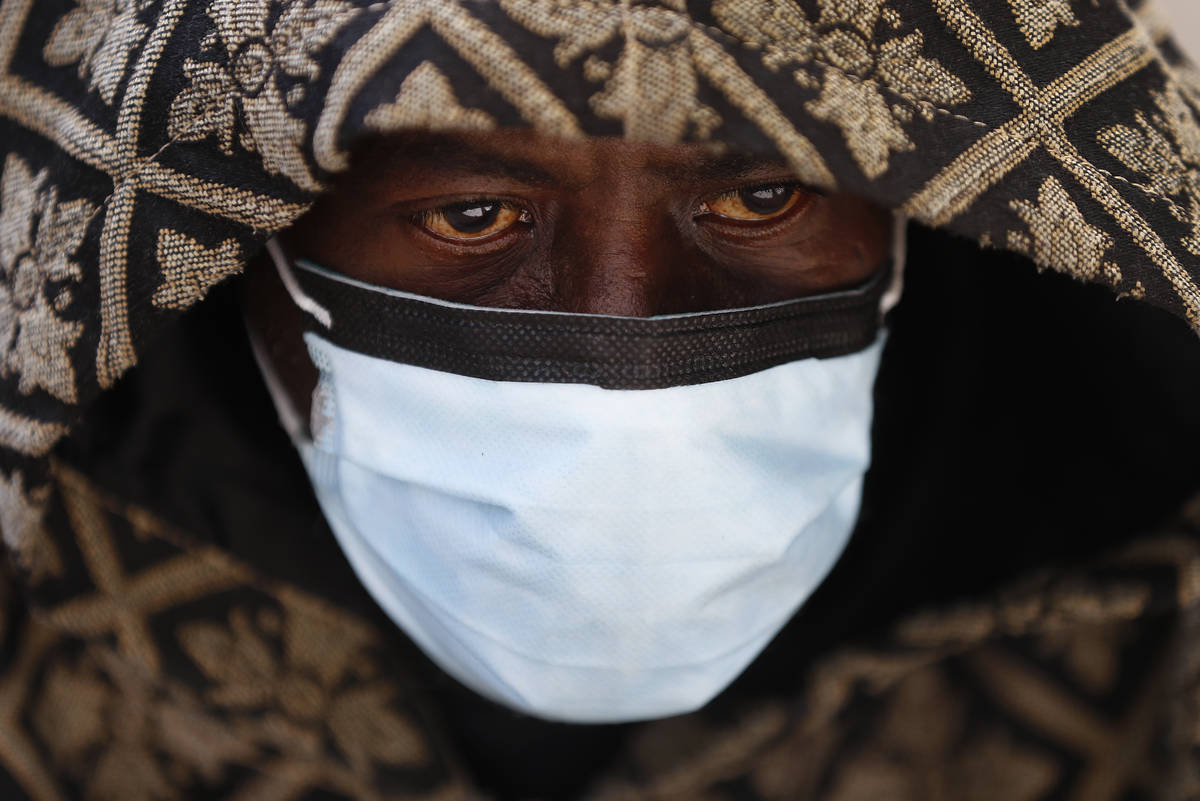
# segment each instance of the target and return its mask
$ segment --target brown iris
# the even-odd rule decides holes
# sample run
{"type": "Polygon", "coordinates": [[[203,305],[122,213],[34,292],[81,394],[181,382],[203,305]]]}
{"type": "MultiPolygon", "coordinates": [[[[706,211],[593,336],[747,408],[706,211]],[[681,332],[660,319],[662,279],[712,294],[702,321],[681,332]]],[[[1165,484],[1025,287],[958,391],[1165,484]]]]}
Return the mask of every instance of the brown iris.
{"type": "Polygon", "coordinates": [[[442,237],[455,240],[470,240],[481,239],[503,232],[519,222],[528,221],[528,213],[511,203],[493,198],[456,203],[423,212],[418,216],[418,222],[429,231],[442,237]]]}
{"type": "Polygon", "coordinates": [[[796,206],[800,199],[805,193],[794,185],[784,184],[756,186],[727,191],[705,201],[704,209],[723,218],[740,221],[753,221],[768,220],[781,216],[796,206]]]}

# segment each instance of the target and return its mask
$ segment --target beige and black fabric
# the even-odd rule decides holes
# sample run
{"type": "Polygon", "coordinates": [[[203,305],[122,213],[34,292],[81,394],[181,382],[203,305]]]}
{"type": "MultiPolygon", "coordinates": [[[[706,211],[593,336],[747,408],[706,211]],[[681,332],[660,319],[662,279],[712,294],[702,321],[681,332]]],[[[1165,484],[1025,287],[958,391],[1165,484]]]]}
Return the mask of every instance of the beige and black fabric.
{"type": "MultiPolygon", "coordinates": [[[[603,774],[577,797],[593,801],[868,799],[978,799],[982,800],[1194,798],[1200,790],[1200,768],[1194,759],[1200,722],[1198,630],[1195,609],[1200,580],[1196,522],[1183,521],[1160,537],[1144,540],[1083,572],[1041,572],[989,599],[916,615],[896,627],[881,644],[832,651],[813,666],[792,699],[716,704],[699,713],[642,726],[627,740],[603,774]]],[[[52,471],[55,512],[66,515],[74,543],[84,553],[92,587],[44,614],[21,618],[11,596],[5,632],[8,666],[0,685],[0,786],[6,799],[158,801],[162,799],[486,799],[422,705],[418,677],[383,648],[389,635],[353,613],[276,581],[164,524],[153,515],[96,490],[87,479],[60,463],[52,471]],[[166,633],[155,619],[173,607],[191,619],[166,633]]]]}
{"type": "Polygon", "coordinates": [[[1108,0],[179,0],[0,0],[0,529],[8,559],[0,684],[0,798],[39,801],[134,801],[580,797],[600,799],[1184,799],[1200,796],[1197,513],[1161,520],[1195,483],[1194,460],[1159,455],[1200,442],[1190,375],[1200,379],[1192,329],[1200,328],[1200,75],[1183,61],[1151,4],[1108,0]],[[881,380],[880,428],[900,433],[880,445],[861,533],[807,616],[737,687],[697,715],[578,738],[560,729],[538,730],[461,697],[380,614],[339,559],[252,369],[230,285],[269,235],[298,219],[366,137],[408,130],[482,130],[523,125],[557,136],[616,135],[659,142],[700,141],[784,156],[806,183],[862,194],[962,240],[929,239],[902,306],[881,380]],[[566,764],[576,781],[507,790],[494,756],[516,749],[535,777],[566,764]],[[1107,298],[1023,270],[1028,263],[1106,288],[1107,298]],[[1019,466],[1013,442],[1050,441],[1068,444],[1019,466]],[[1153,313],[1110,298],[1143,300],[1183,319],[1168,333],[1153,313]],[[894,592],[917,563],[937,578],[894,592]]]}
{"type": "Polygon", "coordinates": [[[616,134],[659,142],[699,140],[782,154],[810,185],[856,192],[994,247],[1026,252],[1040,264],[1169,308],[1200,327],[1200,129],[1195,114],[1200,88],[1150,9],[1132,10],[1124,1],[1020,0],[718,0],[711,2],[608,0],[401,0],[386,3],[325,0],[12,2],[0,17],[0,134],[3,145],[3,378],[0,444],[14,455],[43,456],[67,430],[80,405],[115,382],[168,321],[240,269],[266,236],[296,219],[365,134],[414,129],[446,131],[523,124],[559,136],[616,134]]]}

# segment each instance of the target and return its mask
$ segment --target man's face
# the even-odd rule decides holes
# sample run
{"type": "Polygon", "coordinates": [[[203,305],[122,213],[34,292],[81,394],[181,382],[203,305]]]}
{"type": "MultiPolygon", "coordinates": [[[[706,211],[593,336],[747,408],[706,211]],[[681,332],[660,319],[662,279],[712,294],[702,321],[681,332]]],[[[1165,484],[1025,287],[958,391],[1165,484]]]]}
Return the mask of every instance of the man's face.
{"type": "MultiPolygon", "coordinates": [[[[290,254],[374,285],[479,306],[634,316],[642,316],[743,307],[817,294],[860,284],[881,268],[889,252],[891,224],[887,211],[847,194],[818,194],[800,186],[782,161],[717,153],[698,145],[659,146],[614,139],[557,140],[511,130],[475,135],[418,134],[381,140],[359,150],[353,166],[283,238],[290,254]]],[[[268,266],[252,264],[246,290],[249,317],[302,414],[307,410],[315,374],[301,344],[299,316],[268,266]]]]}

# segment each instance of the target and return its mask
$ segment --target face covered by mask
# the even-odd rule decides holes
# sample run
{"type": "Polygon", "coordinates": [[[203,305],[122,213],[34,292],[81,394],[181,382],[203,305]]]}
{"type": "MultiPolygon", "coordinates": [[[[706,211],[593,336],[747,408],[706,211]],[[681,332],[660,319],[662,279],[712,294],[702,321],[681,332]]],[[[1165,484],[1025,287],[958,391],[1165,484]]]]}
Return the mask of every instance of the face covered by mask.
{"type": "Polygon", "coordinates": [[[738,676],[820,584],[842,554],[857,519],[864,473],[869,465],[873,386],[884,341],[880,323],[890,272],[882,273],[858,289],[745,309],[644,318],[476,308],[364,284],[302,261],[293,264],[273,241],[268,247],[291,297],[307,315],[306,347],[319,373],[309,428],[304,426],[257,347],[263,372],[337,541],[368,592],[437,665],[466,685],[500,704],[548,720],[578,723],[628,722],[686,713],[704,705],[738,676]]]}

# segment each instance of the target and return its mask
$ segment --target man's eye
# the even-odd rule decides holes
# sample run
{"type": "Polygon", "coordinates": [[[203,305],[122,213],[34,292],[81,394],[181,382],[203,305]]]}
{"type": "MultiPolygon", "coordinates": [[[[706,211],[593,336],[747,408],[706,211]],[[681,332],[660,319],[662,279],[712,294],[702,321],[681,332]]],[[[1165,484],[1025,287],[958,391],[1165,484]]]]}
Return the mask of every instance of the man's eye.
{"type": "Polygon", "coordinates": [[[418,215],[418,223],[428,230],[445,238],[461,240],[481,239],[503,231],[520,222],[528,222],[528,213],[513,204],[497,200],[483,200],[458,203],[430,210],[418,215]]]}
{"type": "Polygon", "coordinates": [[[732,220],[748,221],[765,220],[777,217],[792,209],[805,193],[795,185],[778,184],[750,187],[723,193],[707,200],[704,205],[707,211],[732,220]]]}

